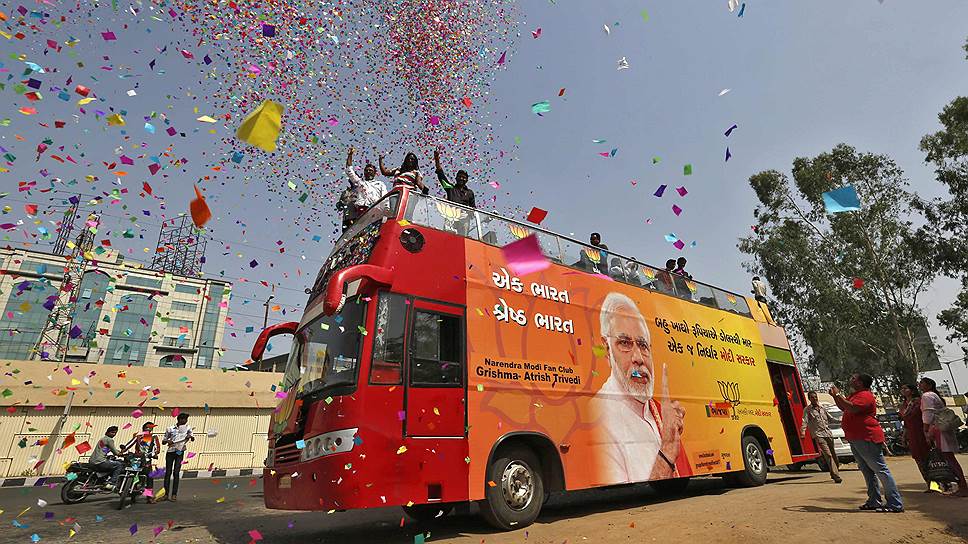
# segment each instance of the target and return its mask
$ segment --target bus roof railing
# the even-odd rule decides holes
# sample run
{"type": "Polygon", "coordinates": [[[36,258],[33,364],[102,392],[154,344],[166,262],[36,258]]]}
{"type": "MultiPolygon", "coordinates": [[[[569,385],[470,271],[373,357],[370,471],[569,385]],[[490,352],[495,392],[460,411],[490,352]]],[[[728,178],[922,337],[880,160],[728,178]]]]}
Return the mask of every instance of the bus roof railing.
{"type": "MultiPolygon", "coordinates": [[[[572,258],[581,259],[581,251],[588,250],[585,255],[598,253],[603,261],[618,259],[622,270],[614,274],[609,262],[604,262],[591,272],[607,276],[614,280],[635,285],[708,306],[752,317],[748,302],[744,296],[712,285],[673,274],[671,290],[660,288],[658,277],[646,277],[648,281],[632,280],[630,265],[636,265],[636,276],[641,266],[657,274],[665,270],[609,249],[602,249],[536,225],[510,218],[488,211],[469,207],[430,195],[424,195],[407,188],[396,187],[360,217],[359,223],[367,224],[377,217],[387,215],[419,225],[445,231],[499,247],[533,233],[538,234],[542,252],[554,262],[574,268],[579,264],[568,264],[571,259],[566,257],[563,242],[577,248],[577,254],[572,258]],[[500,243],[496,229],[484,233],[483,226],[490,228],[494,221],[508,225],[508,232],[511,236],[506,243],[500,243]],[[558,248],[557,254],[548,255],[546,244],[553,239],[558,248]],[[398,206],[401,200],[393,200],[394,195],[400,195],[405,206],[398,206]],[[431,215],[431,202],[438,215],[431,215]],[[372,215],[371,219],[364,219],[366,215],[372,215]],[[422,202],[424,210],[419,209],[422,202]]],[[[334,245],[334,252],[346,241],[355,236],[358,231],[351,226],[334,245]]]]}

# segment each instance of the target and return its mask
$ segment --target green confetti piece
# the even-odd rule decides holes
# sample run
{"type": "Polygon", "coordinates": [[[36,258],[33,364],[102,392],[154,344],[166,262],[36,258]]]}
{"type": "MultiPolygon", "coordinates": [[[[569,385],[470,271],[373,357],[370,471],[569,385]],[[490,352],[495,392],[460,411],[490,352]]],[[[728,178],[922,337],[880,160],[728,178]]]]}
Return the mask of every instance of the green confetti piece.
{"type": "Polygon", "coordinates": [[[693,171],[693,168],[691,164],[685,164],[683,168],[683,174],[689,176],[687,175],[692,175],[693,171]]]}
{"type": "Polygon", "coordinates": [[[333,402],[334,398],[330,396],[323,400],[326,404],[330,404],[333,402]]]}
{"type": "Polygon", "coordinates": [[[643,9],[640,14],[643,20],[643,22],[648,22],[649,20],[649,15],[647,11],[648,10],[643,9]]]}
{"type": "Polygon", "coordinates": [[[483,384],[477,384],[477,390],[478,392],[482,392],[484,391],[484,387],[483,384]]]}

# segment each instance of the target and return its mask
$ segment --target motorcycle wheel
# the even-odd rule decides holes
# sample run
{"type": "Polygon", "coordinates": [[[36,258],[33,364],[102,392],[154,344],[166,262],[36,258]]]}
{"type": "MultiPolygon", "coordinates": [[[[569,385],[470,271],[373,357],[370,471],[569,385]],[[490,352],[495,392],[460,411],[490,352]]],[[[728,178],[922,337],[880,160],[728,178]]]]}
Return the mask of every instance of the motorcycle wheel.
{"type": "Polygon", "coordinates": [[[88,494],[77,490],[81,483],[77,479],[66,482],[62,485],[60,494],[63,504],[76,504],[82,502],[87,498],[88,494]]]}
{"type": "Polygon", "coordinates": [[[118,510],[122,510],[125,506],[126,502],[131,496],[132,478],[128,477],[124,477],[119,490],[120,496],[118,507],[118,510]]]}

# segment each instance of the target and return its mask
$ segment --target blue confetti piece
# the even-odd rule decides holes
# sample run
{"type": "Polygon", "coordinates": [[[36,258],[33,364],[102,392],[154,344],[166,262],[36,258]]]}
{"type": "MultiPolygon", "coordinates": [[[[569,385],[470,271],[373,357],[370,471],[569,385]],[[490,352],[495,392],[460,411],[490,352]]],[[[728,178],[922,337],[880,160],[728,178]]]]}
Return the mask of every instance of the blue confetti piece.
{"type": "Polygon", "coordinates": [[[295,443],[295,444],[298,450],[299,448],[300,450],[305,448],[305,441],[303,440],[297,440],[295,443]]]}
{"type": "Polygon", "coordinates": [[[41,537],[37,534],[35,533],[30,536],[31,541],[35,543],[40,541],[41,539],[41,537]]]}

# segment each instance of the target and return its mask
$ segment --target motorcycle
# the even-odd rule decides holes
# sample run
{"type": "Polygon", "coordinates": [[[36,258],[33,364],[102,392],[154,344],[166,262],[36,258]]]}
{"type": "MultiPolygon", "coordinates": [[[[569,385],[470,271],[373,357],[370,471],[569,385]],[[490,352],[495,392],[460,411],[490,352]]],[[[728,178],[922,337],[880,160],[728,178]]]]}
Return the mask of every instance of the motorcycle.
{"type": "Polygon", "coordinates": [[[892,456],[897,456],[906,455],[910,453],[909,449],[907,445],[903,430],[890,429],[885,432],[885,444],[888,454],[892,456]]]}
{"type": "Polygon", "coordinates": [[[111,473],[100,471],[88,463],[73,462],[67,469],[68,474],[75,474],[75,478],[65,481],[61,489],[61,499],[66,504],[75,504],[84,501],[88,496],[100,494],[118,494],[120,498],[118,505],[119,510],[123,509],[129,500],[132,505],[137,496],[143,493],[145,488],[145,483],[142,471],[146,461],[143,456],[131,453],[122,456],[124,468],[117,485],[112,490],[106,487],[111,473]]]}

